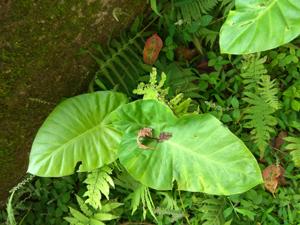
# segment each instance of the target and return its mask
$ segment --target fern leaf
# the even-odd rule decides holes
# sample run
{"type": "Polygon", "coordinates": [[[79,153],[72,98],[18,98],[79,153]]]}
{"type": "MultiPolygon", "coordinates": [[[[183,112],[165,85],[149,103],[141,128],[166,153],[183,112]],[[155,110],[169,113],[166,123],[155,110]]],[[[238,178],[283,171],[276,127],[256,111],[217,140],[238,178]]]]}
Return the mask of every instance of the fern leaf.
{"type": "Polygon", "coordinates": [[[89,224],[89,218],[79,211],[75,209],[74,210],[71,206],[70,208],[69,206],[70,212],[73,217],[65,217],[65,221],[66,220],[72,224],[89,224]]]}
{"type": "Polygon", "coordinates": [[[111,211],[120,206],[124,204],[120,203],[114,202],[105,203],[101,209],[100,208],[92,210],[90,210],[89,205],[86,204],[83,199],[78,196],[76,196],[77,201],[82,212],[71,207],[69,207],[72,217],[64,217],[64,219],[70,223],[72,225],[106,225],[101,221],[107,221],[119,218],[118,216],[111,214],[111,211]]]}
{"type": "Polygon", "coordinates": [[[265,69],[264,64],[265,63],[267,59],[266,57],[260,58],[260,56],[258,55],[247,55],[249,56],[244,56],[245,58],[242,65],[242,70],[241,77],[243,78],[243,82],[245,86],[244,89],[247,90],[255,90],[257,86],[257,84],[260,80],[261,76],[262,76],[267,74],[267,70],[265,69]]]}
{"type": "Polygon", "coordinates": [[[289,142],[289,143],[286,147],[286,149],[293,151],[290,153],[295,164],[295,166],[300,167],[300,137],[293,137],[289,136],[291,137],[287,137],[283,139],[289,142]]]}
{"type": "MultiPolygon", "coordinates": [[[[129,95],[131,95],[131,90],[137,85],[140,75],[145,71],[142,67],[142,46],[144,45],[143,34],[144,30],[142,30],[133,37],[127,37],[121,36],[120,40],[112,40],[105,52],[101,46],[97,46],[96,48],[98,55],[93,54],[90,52],[88,52],[95,60],[99,66],[99,69],[96,73],[93,84],[90,86],[92,87],[96,84],[95,80],[97,79],[101,80],[101,86],[97,87],[101,89],[104,87],[111,89],[117,89],[124,92],[129,95]]],[[[90,89],[93,91],[93,88],[90,89]]]]}
{"type": "Polygon", "coordinates": [[[112,179],[110,176],[111,172],[112,174],[112,169],[107,166],[95,170],[88,174],[88,175],[84,182],[85,183],[87,184],[87,190],[84,194],[85,197],[88,197],[85,203],[87,203],[93,207],[95,209],[101,208],[101,201],[102,193],[108,200],[109,198],[109,192],[110,186],[114,187],[114,184],[112,179]]]}
{"type": "Polygon", "coordinates": [[[260,80],[258,83],[258,92],[259,92],[261,96],[268,105],[276,110],[278,110],[280,107],[279,101],[277,95],[279,91],[277,87],[276,88],[276,84],[275,80],[271,81],[270,78],[270,76],[266,75],[262,75],[264,76],[261,76],[260,80]]]}
{"type": "Polygon", "coordinates": [[[186,23],[190,24],[192,21],[196,21],[200,19],[203,14],[207,14],[208,13],[213,9],[214,9],[219,2],[219,0],[174,0],[174,5],[177,10],[177,16],[178,20],[182,20],[186,23]]]}
{"type": "Polygon", "coordinates": [[[211,198],[204,200],[202,203],[202,205],[199,210],[203,213],[201,220],[203,225],[222,225],[226,222],[225,221],[223,214],[223,211],[225,203],[224,199],[220,198],[211,198]]]}
{"type": "Polygon", "coordinates": [[[92,216],[93,212],[89,209],[88,205],[85,204],[84,200],[77,195],[76,194],[76,199],[81,210],[84,214],[88,216],[92,216]]]}
{"type": "Polygon", "coordinates": [[[277,95],[279,91],[276,86],[276,82],[271,80],[269,75],[266,75],[267,71],[264,66],[264,64],[266,61],[266,57],[262,58],[259,58],[259,55],[251,55],[244,58],[246,59],[243,63],[242,71],[241,76],[243,78],[244,88],[243,95],[245,96],[242,98],[244,102],[248,103],[247,107],[243,110],[245,115],[243,119],[246,121],[243,127],[251,129],[251,135],[254,142],[258,148],[260,152],[260,157],[262,158],[265,150],[271,137],[271,134],[275,132],[273,127],[277,124],[277,120],[273,115],[276,110],[280,108],[280,104],[277,95]]]}
{"type": "Polygon", "coordinates": [[[143,210],[143,217],[145,220],[146,216],[147,210],[148,209],[150,213],[156,221],[156,217],[154,213],[154,204],[148,187],[144,186],[143,184],[139,184],[137,188],[128,196],[128,199],[132,199],[131,200],[132,216],[134,214],[141,202],[142,202],[143,210]]]}

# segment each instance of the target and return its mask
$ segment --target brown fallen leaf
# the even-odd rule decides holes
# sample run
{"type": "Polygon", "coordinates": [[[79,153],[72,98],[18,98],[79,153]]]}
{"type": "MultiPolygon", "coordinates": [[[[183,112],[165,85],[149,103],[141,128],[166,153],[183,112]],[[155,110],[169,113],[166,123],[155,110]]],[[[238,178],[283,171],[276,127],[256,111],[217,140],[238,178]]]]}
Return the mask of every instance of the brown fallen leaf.
{"type": "Polygon", "coordinates": [[[264,181],[264,185],[267,190],[273,194],[275,193],[279,185],[285,185],[286,182],[284,177],[284,173],[285,171],[283,167],[279,165],[270,165],[264,169],[262,174],[264,181]]]}
{"type": "Polygon", "coordinates": [[[284,138],[288,136],[288,133],[285,131],[281,131],[277,136],[275,139],[274,148],[279,149],[280,149],[280,148],[284,142],[284,138]]]}
{"type": "Polygon", "coordinates": [[[176,54],[176,58],[179,60],[184,60],[182,59],[189,61],[194,57],[199,54],[197,50],[196,49],[192,49],[182,46],[178,46],[180,47],[176,48],[175,52],[176,54]]]}

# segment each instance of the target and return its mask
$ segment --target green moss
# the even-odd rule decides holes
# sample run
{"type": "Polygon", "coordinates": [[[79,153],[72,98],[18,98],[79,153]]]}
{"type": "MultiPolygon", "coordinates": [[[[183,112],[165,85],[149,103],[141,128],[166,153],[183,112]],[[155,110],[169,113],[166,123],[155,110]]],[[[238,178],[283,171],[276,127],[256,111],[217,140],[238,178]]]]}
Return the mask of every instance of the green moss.
{"type": "Polygon", "coordinates": [[[26,171],[29,150],[34,136],[38,128],[47,115],[52,109],[54,104],[44,105],[29,99],[35,98],[52,103],[56,103],[63,97],[71,96],[80,92],[88,84],[87,67],[94,67],[94,62],[86,55],[78,55],[80,48],[87,48],[94,42],[104,42],[114,31],[118,31],[128,23],[145,4],[143,0],[130,1],[108,0],[45,0],[41,1],[29,0],[10,0],[11,4],[6,9],[5,17],[0,18],[0,150],[0,200],[4,198],[7,192],[21,177],[26,171]],[[119,7],[126,11],[125,17],[119,22],[115,21],[112,16],[112,11],[115,7],[119,7]]]}

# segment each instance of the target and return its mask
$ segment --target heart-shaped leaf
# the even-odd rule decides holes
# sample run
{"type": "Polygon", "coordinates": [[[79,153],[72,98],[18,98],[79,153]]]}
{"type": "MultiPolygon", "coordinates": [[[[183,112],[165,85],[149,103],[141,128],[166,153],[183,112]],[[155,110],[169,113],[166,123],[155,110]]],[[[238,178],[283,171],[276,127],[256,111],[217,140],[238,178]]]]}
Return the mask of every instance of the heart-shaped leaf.
{"type": "Polygon", "coordinates": [[[79,161],[82,163],[79,168],[79,172],[90,171],[116,160],[116,150],[120,140],[121,136],[120,132],[114,129],[109,122],[109,114],[128,100],[124,94],[107,91],[85,94],[68,99],[58,105],[48,117],[37,133],[31,151],[28,172],[39,176],[54,177],[69,175],[73,173],[76,165],[79,161]]]}
{"type": "Polygon", "coordinates": [[[289,42],[295,38],[300,34],[300,7],[299,0],[235,0],[236,11],[230,11],[230,12],[220,31],[220,47],[222,53],[237,54],[247,54],[271,49],[289,42]]]}
{"type": "Polygon", "coordinates": [[[228,195],[244,192],[262,182],[261,172],[255,159],[243,143],[214,117],[210,114],[196,115],[187,115],[180,118],[176,118],[168,106],[155,100],[140,100],[122,106],[114,112],[111,118],[116,122],[112,122],[118,129],[122,129],[125,133],[122,139],[119,149],[119,158],[121,163],[134,178],[145,185],[158,190],[171,190],[175,180],[177,183],[178,189],[183,190],[197,192],[203,192],[211,194],[228,195]],[[146,130],[147,136],[140,136],[146,130]],[[143,142],[143,144],[146,148],[140,145],[139,142],[143,142]]]}

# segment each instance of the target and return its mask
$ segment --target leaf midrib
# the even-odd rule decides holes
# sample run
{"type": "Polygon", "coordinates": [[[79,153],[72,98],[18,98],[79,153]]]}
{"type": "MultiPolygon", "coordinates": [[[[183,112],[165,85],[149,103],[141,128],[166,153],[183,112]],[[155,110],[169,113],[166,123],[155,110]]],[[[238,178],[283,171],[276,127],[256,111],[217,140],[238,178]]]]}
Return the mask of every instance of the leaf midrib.
{"type": "MultiPolygon", "coordinates": [[[[103,121],[102,121],[97,125],[83,132],[64,143],[59,146],[59,147],[54,149],[54,150],[50,148],[49,150],[44,152],[45,153],[50,153],[48,152],[52,153],[47,156],[52,156],[52,154],[54,154],[60,150],[60,149],[65,148],[65,146],[69,145],[79,139],[83,136],[84,136],[93,131],[103,126],[104,127],[108,124],[103,124],[104,118],[103,121]]],[[[39,154],[37,153],[37,155],[41,155],[39,154]]]]}

